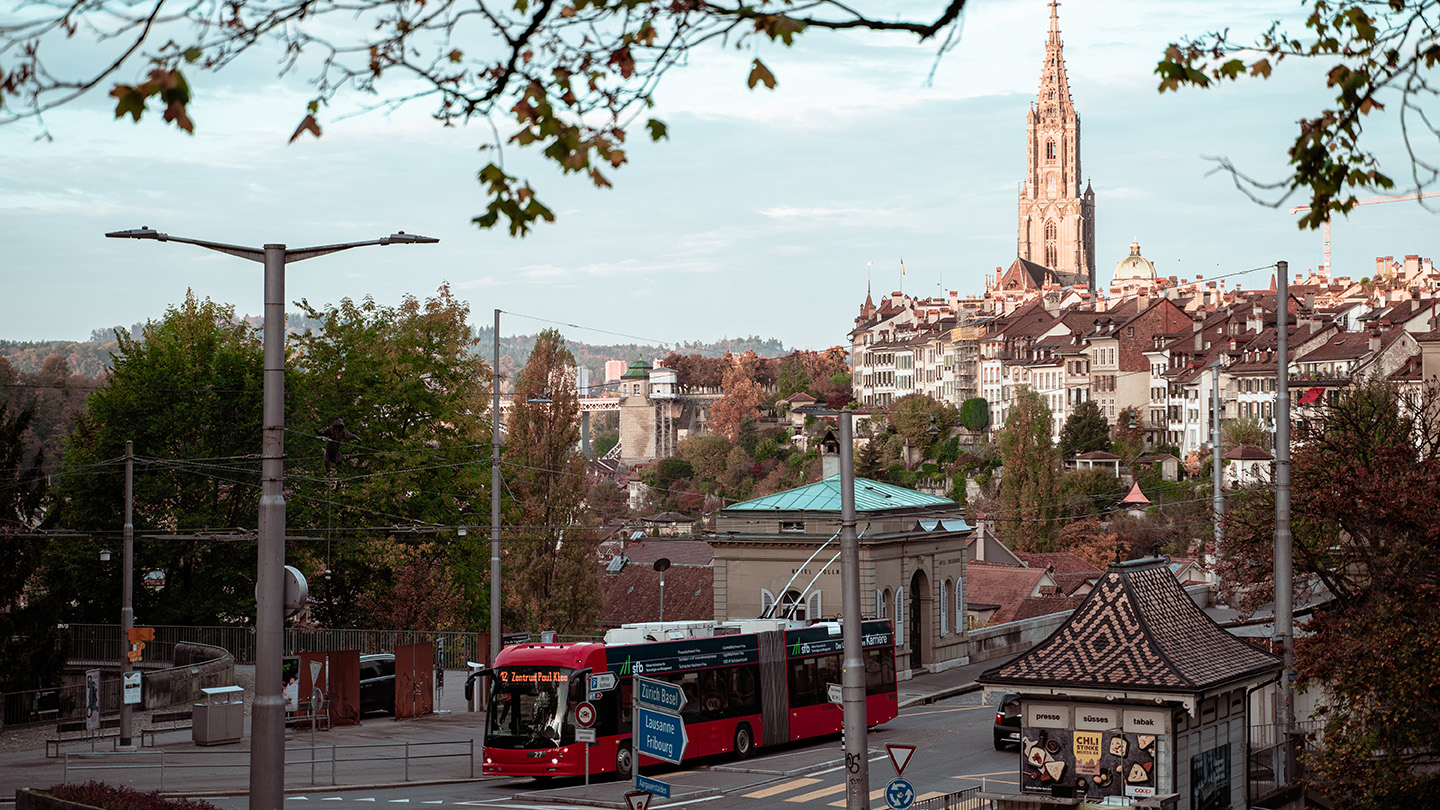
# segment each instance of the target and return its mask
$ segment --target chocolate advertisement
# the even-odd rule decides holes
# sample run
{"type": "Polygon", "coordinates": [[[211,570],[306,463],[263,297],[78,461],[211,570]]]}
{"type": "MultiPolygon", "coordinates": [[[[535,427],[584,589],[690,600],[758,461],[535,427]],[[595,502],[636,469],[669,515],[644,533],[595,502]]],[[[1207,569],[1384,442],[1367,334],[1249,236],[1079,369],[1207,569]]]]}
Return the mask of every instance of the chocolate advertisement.
{"type": "Polygon", "coordinates": [[[1156,736],[1115,731],[1078,731],[1063,729],[1023,727],[1021,731],[1021,791],[1027,793],[1038,793],[1079,798],[1115,795],[1146,796],[1155,794],[1156,736]]]}

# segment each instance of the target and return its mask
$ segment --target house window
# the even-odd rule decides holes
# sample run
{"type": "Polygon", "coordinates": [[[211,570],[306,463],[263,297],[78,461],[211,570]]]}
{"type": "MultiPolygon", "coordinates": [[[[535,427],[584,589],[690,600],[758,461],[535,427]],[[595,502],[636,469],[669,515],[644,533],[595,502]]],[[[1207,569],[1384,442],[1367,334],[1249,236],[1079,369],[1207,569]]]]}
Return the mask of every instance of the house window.
{"type": "Polygon", "coordinates": [[[801,599],[801,594],[797,591],[792,589],[785,592],[781,598],[781,603],[778,615],[781,618],[788,618],[803,621],[808,619],[806,605],[801,599]]]}
{"type": "Polygon", "coordinates": [[[896,647],[900,646],[904,643],[906,638],[904,630],[905,615],[904,612],[904,586],[896,588],[894,599],[895,633],[896,647]]]}
{"type": "Polygon", "coordinates": [[[779,525],[779,530],[783,533],[803,533],[805,529],[805,521],[781,521],[779,525]]]}
{"type": "Polygon", "coordinates": [[[1053,161],[1056,157],[1055,141],[1049,140],[1046,144],[1046,158],[1053,161]]]}
{"type": "Polygon", "coordinates": [[[950,583],[948,579],[940,582],[940,635],[943,637],[949,635],[949,587],[950,583]]]}
{"type": "Polygon", "coordinates": [[[761,588],[761,608],[760,617],[767,618],[772,616],[775,605],[775,598],[772,592],[767,589],[761,588]]]}

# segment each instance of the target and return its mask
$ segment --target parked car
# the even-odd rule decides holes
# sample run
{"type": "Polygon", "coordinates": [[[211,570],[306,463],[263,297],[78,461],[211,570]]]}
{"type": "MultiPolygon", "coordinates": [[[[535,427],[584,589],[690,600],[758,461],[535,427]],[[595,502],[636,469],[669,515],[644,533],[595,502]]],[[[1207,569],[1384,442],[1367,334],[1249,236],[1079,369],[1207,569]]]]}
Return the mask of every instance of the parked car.
{"type": "Polygon", "coordinates": [[[396,690],[395,671],[395,658],[393,654],[372,654],[361,656],[359,675],[360,714],[376,711],[384,711],[394,715],[396,690]]]}
{"type": "Polygon", "coordinates": [[[1008,745],[1013,745],[1018,749],[1020,745],[1020,738],[1022,718],[1022,711],[1019,694],[1008,693],[1003,695],[995,717],[994,730],[994,746],[996,750],[1003,750],[1008,745]]]}

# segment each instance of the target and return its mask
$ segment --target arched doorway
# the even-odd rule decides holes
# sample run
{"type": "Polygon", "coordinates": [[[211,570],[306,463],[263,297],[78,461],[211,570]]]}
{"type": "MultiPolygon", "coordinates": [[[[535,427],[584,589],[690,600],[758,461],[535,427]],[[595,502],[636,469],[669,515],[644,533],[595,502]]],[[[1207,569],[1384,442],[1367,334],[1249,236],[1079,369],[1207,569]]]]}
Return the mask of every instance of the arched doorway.
{"type": "Polygon", "coordinates": [[[910,603],[909,607],[910,619],[908,634],[910,646],[910,669],[917,669],[923,666],[928,639],[930,638],[930,612],[928,604],[930,600],[928,578],[923,570],[917,570],[912,576],[910,584],[910,603]]]}

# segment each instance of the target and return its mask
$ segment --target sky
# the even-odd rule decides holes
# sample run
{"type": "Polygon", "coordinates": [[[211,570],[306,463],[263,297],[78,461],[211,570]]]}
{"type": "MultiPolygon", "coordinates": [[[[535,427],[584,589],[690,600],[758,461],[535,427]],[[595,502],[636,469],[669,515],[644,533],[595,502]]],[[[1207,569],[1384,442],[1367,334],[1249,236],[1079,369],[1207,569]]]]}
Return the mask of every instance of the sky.
{"type": "MultiPolygon", "coordinates": [[[[139,124],[114,119],[103,91],[45,117],[46,140],[32,121],[0,126],[0,340],[85,340],[93,330],[160,318],[190,290],[254,315],[262,311],[261,265],[186,245],[104,239],[104,232],[146,226],[174,235],[234,244],[307,246],[372,239],[400,230],[439,237],[439,245],[369,247],[292,264],[287,275],[287,299],[320,305],[370,296],[385,304],[431,295],[447,281],[482,326],[501,308],[503,333],[530,334],[557,323],[568,338],[588,343],[693,341],[757,335],[811,350],[843,343],[867,291],[979,294],[986,278],[1015,257],[1017,196],[1025,155],[1025,114],[1038,88],[1050,9],[1044,0],[971,0],[957,45],[936,62],[936,45],[896,35],[807,31],[792,49],[766,43],[745,50],[704,48],[663,80],[653,114],[669,124],[669,141],[629,140],[629,166],[609,173],[615,188],[601,190],[512,148],[506,168],[532,182],[559,217],[520,240],[470,224],[487,202],[474,174],[489,159],[476,150],[490,135],[487,124],[441,128],[421,105],[339,118],[369,99],[343,98],[324,118],[325,135],[286,145],[310,95],[303,76],[276,77],[274,54],[255,53],[217,74],[193,74],[195,136],[179,133],[154,115],[139,124]],[[780,80],[775,91],[746,89],[750,60],[759,56],[780,80]]],[[[1168,42],[1217,28],[1256,33],[1295,4],[1188,0],[1070,0],[1059,7],[1068,76],[1081,123],[1082,172],[1096,190],[1097,274],[1104,285],[1134,239],[1163,276],[1226,275],[1286,260],[1297,274],[1321,261],[1321,236],[1296,230],[1294,215],[1250,202],[1211,160],[1224,155],[1257,178],[1282,179],[1295,121],[1326,101],[1316,68],[1286,63],[1272,79],[1159,96],[1153,69],[1168,42]]],[[[1414,202],[1363,207],[1333,227],[1335,274],[1371,276],[1376,256],[1435,255],[1436,215],[1414,202]]],[[[1382,155],[1402,154],[1393,124],[1375,121],[1382,155]]],[[[914,13],[920,2],[871,3],[883,14],[914,13]]],[[[1248,288],[1270,286],[1267,272],[1230,279],[1248,288]]]]}

